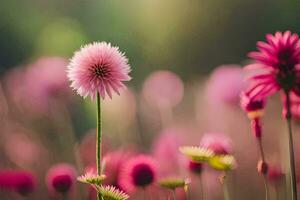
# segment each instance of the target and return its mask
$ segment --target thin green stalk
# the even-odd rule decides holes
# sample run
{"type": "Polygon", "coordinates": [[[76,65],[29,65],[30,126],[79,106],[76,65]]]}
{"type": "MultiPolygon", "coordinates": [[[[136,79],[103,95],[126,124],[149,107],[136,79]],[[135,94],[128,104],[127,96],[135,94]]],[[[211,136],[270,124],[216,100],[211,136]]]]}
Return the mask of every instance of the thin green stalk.
{"type": "Polygon", "coordinates": [[[292,189],[292,200],[297,200],[297,188],[296,179],[294,154],[293,141],[292,124],[291,119],[292,117],[291,112],[291,108],[290,104],[291,104],[289,95],[289,91],[287,91],[285,92],[286,98],[286,111],[287,109],[286,117],[288,132],[288,139],[289,155],[290,171],[291,175],[290,179],[291,183],[290,182],[292,189]]]}
{"type": "MultiPolygon", "coordinates": [[[[96,158],[97,174],[100,175],[101,175],[101,149],[102,135],[102,131],[101,114],[101,101],[100,96],[98,91],[97,93],[97,132],[96,141],[97,139],[96,146],[96,158]]],[[[102,200],[102,197],[100,193],[98,193],[97,196],[98,200],[102,200]]]]}
{"type": "Polygon", "coordinates": [[[173,191],[172,189],[173,199],[173,200],[177,200],[175,188],[173,191]]]}

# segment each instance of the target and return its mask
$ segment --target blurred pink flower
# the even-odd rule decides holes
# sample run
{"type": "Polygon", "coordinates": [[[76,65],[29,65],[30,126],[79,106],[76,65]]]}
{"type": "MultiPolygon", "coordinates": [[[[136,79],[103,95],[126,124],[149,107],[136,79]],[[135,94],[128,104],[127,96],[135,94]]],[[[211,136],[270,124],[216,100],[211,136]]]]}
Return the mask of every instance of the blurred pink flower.
{"type": "Polygon", "coordinates": [[[140,155],[130,159],[128,162],[126,162],[121,170],[119,177],[119,183],[122,189],[123,189],[128,192],[133,192],[138,188],[143,188],[150,185],[155,182],[156,176],[156,166],[155,162],[152,157],[145,155],[140,155]]]}
{"type": "Polygon", "coordinates": [[[10,160],[11,161],[21,167],[31,166],[35,163],[40,159],[44,149],[38,144],[34,142],[34,140],[26,135],[26,134],[17,131],[15,132],[10,132],[4,136],[4,142],[3,146],[6,154],[10,160]]]}
{"type": "Polygon", "coordinates": [[[268,177],[269,181],[276,184],[281,183],[282,183],[282,182],[284,179],[284,174],[282,170],[278,167],[274,166],[270,166],[268,170],[268,177]]]}
{"type": "Polygon", "coordinates": [[[76,174],[77,174],[75,169],[72,165],[64,163],[60,163],[62,164],[57,164],[51,167],[48,171],[46,177],[46,183],[48,190],[50,194],[54,195],[58,193],[66,193],[70,191],[73,187],[75,183],[76,179],[76,174]]]}
{"type": "Polygon", "coordinates": [[[242,91],[240,98],[241,96],[241,101],[240,101],[242,109],[247,112],[252,112],[259,111],[264,109],[266,104],[266,100],[262,99],[257,100],[251,99],[250,99],[248,95],[243,92],[242,91]]]}
{"type": "Polygon", "coordinates": [[[5,79],[6,84],[6,89],[10,97],[17,105],[38,113],[43,113],[49,111],[49,109],[54,100],[62,100],[69,99],[71,93],[65,73],[67,62],[65,59],[58,57],[40,57],[37,61],[23,69],[19,68],[15,69],[8,73],[5,79]]]}
{"type": "Polygon", "coordinates": [[[36,177],[34,177],[34,175],[29,172],[25,171],[11,170],[0,170],[0,188],[7,190],[11,190],[16,192],[22,195],[26,195],[32,192],[33,192],[36,187],[36,177]]]}
{"type": "Polygon", "coordinates": [[[249,65],[245,68],[256,71],[257,73],[249,77],[250,83],[247,93],[251,99],[261,99],[271,95],[282,89],[289,92],[292,91],[299,96],[300,94],[300,46],[299,37],[297,34],[293,34],[289,31],[285,32],[277,32],[273,35],[269,34],[266,35],[267,42],[263,42],[259,41],[257,44],[258,51],[249,53],[250,58],[254,59],[255,63],[249,65]]]}
{"type": "Polygon", "coordinates": [[[197,174],[201,174],[201,173],[203,169],[203,163],[197,163],[192,161],[188,161],[188,168],[190,172],[197,174]]]}
{"type": "Polygon", "coordinates": [[[212,73],[206,85],[205,94],[208,101],[213,103],[216,102],[222,102],[236,104],[239,102],[239,96],[242,90],[245,88],[244,75],[242,68],[238,65],[222,65],[215,69],[212,73]]]}
{"type": "Polygon", "coordinates": [[[203,147],[211,149],[216,154],[227,154],[231,153],[232,150],[231,141],[228,137],[221,133],[206,133],[202,138],[200,144],[201,147],[203,147]]]}
{"type": "Polygon", "coordinates": [[[128,75],[130,71],[130,67],[128,63],[128,59],[120,52],[118,47],[113,47],[110,43],[102,42],[94,42],[94,43],[86,45],[76,52],[71,60],[67,71],[67,75],[71,82],[71,86],[80,96],[85,97],[89,96],[93,99],[95,99],[98,91],[103,100],[107,94],[111,98],[112,94],[112,90],[119,94],[119,89],[124,87],[122,81],[128,81],[132,78],[128,75]]]}
{"type": "Polygon", "coordinates": [[[149,76],[145,81],[143,86],[143,90],[142,92],[145,99],[150,105],[155,107],[159,106],[166,107],[171,107],[175,106],[180,103],[183,97],[184,92],[184,88],[182,80],[174,73],[170,71],[162,70],[158,71],[156,71],[149,75],[149,76]]]}
{"type": "Polygon", "coordinates": [[[132,157],[134,153],[130,150],[129,151],[123,150],[117,150],[119,151],[110,152],[105,155],[103,159],[105,162],[105,168],[103,173],[107,176],[106,177],[104,181],[104,184],[108,185],[112,185],[117,187],[120,188],[118,181],[119,181],[120,170],[121,170],[125,162],[132,157]]]}
{"type": "Polygon", "coordinates": [[[168,128],[159,133],[157,138],[155,140],[152,149],[153,155],[155,159],[159,164],[157,167],[159,176],[166,176],[178,174],[183,166],[183,159],[185,162],[185,158],[179,151],[179,147],[185,144],[185,140],[183,136],[187,133],[183,132],[185,131],[178,128],[168,128]]]}

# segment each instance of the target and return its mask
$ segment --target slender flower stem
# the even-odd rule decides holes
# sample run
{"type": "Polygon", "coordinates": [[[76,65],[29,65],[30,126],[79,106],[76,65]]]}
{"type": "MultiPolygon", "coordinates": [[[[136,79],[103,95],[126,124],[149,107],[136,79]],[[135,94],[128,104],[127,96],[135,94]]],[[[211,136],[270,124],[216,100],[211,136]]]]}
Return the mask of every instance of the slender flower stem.
{"type": "Polygon", "coordinates": [[[200,189],[201,195],[200,193],[201,200],[204,200],[204,187],[202,175],[200,175],[199,178],[200,185],[200,189]]]}
{"type": "Polygon", "coordinates": [[[227,175],[225,171],[221,178],[222,181],[221,182],[223,186],[223,188],[224,200],[230,200],[230,198],[227,182],[227,175]]]}
{"type": "MultiPolygon", "coordinates": [[[[264,152],[262,143],[261,138],[259,138],[257,139],[258,143],[258,146],[260,151],[261,159],[263,163],[266,163],[264,152]]],[[[269,198],[269,187],[267,178],[265,174],[263,174],[263,177],[265,189],[265,199],[268,200],[269,198]]]]}
{"type": "MultiPolygon", "coordinates": [[[[98,91],[97,93],[97,133],[96,153],[96,158],[97,174],[100,175],[101,175],[101,149],[102,135],[102,131],[101,114],[101,101],[100,96],[98,91]]],[[[102,197],[100,193],[97,194],[97,199],[100,200],[102,200],[102,197]]]]}
{"type": "Polygon", "coordinates": [[[294,154],[293,141],[292,125],[291,120],[292,117],[291,112],[291,104],[290,100],[289,91],[285,91],[286,99],[286,108],[287,112],[286,113],[286,117],[288,132],[289,157],[290,169],[291,177],[290,177],[292,193],[292,200],[297,200],[297,190],[296,179],[294,154]]]}
{"type": "Polygon", "coordinates": [[[173,196],[173,200],[177,200],[175,188],[174,190],[173,188],[172,192],[173,196]]]}

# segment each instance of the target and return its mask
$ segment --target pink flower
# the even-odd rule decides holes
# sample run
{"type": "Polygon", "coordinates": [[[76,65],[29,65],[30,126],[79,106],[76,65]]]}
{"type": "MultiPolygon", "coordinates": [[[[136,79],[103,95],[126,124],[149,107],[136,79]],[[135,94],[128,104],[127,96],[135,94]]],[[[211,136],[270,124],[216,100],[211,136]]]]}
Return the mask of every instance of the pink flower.
{"type": "Polygon", "coordinates": [[[170,71],[162,70],[160,71],[156,71],[149,75],[149,76],[144,83],[143,88],[143,95],[145,99],[150,105],[155,107],[159,106],[166,107],[173,107],[180,103],[183,97],[184,89],[184,87],[182,81],[175,73],[174,73],[170,71]]]}
{"type": "Polygon", "coordinates": [[[258,42],[257,45],[258,51],[249,53],[249,57],[254,59],[255,63],[247,66],[246,68],[250,69],[255,70],[255,74],[250,76],[250,86],[247,93],[251,99],[261,99],[271,95],[282,89],[287,92],[288,91],[292,91],[296,93],[294,94],[300,95],[300,45],[299,38],[297,34],[293,34],[289,31],[283,32],[276,32],[275,35],[267,34],[266,36],[267,42],[258,42]]]}
{"type": "Polygon", "coordinates": [[[71,190],[74,185],[76,178],[76,171],[74,167],[72,165],[68,164],[59,164],[52,166],[48,171],[46,177],[46,184],[49,192],[54,195],[58,193],[66,193],[71,190]]]}
{"type": "Polygon", "coordinates": [[[248,95],[246,93],[242,92],[241,95],[241,103],[240,101],[241,107],[242,107],[244,111],[249,112],[253,112],[263,110],[265,108],[266,102],[264,99],[260,99],[254,100],[256,99],[250,99],[248,95]]]}
{"type": "Polygon", "coordinates": [[[128,75],[131,69],[128,63],[128,59],[119,51],[118,47],[113,47],[110,43],[102,42],[94,42],[94,43],[86,45],[76,52],[71,60],[67,71],[67,75],[71,82],[71,86],[80,96],[85,97],[89,96],[94,100],[98,92],[103,99],[104,99],[107,94],[111,98],[112,94],[112,90],[119,94],[119,89],[124,87],[122,81],[128,81],[132,78],[128,75]]]}
{"type": "Polygon", "coordinates": [[[203,169],[203,164],[201,163],[197,163],[192,161],[188,161],[188,167],[191,172],[197,174],[201,174],[201,173],[203,169]]]}
{"type": "Polygon", "coordinates": [[[70,99],[71,90],[70,90],[65,72],[67,62],[64,58],[56,57],[41,57],[36,61],[25,68],[17,68],[10,71],[6,77],[5,85],[10,98],[17,106],[21,106],[26,109],[24,112],[28,110],[33,111],[36,113],[48,113],[52,105],[53,101],[62,100],[70,99]]]}
{"type": "Polygon", "coordinates": [[[123,189],[128,192],[132,192],[137,188],[142,188],[150,185],[155,181],[156,177],[156,168],[155,161],[151,157],[144,155],[139,155],[139,156],[132,158],[126,163],[121,171],[119,178],[119,183],[122,189],[123,189]]]}
{"type": "Polygon", "coordinates": [[[26,195],[34,191],[34,190],[36,186],[36,179],[30,172],[13,170],[4,170],[0,171],[0,188],[17,192],[22,195],[26,195]]]}
{"type": "Polygon", "coordinates": [[[228,138],[224,135],[220,133],[208,133],[203,136],[201,141],[200,146],[203,147],[210,149],[216,154],[228,154],[232,151],[231,148],[231,142],[229,138],[228,138]]]}
{"type": "Polygon", "coordinates": [[[215,69],[211,75],[206,85],[205,94],[205,95],[209,102],[215,103],[216,102],[222,102],[234,104],[237,104],[239,100],[239,96],[242,90],[245,89],[245,85],[243,69],[238,65],[222,65],[215,69]]]}
{"type": "Polygon", "coordinates": [[[269,167],[268,173],[268,177],[269,181],[276,184],[277,183],[282,183],[282,182],[284,179],[284,174],[280,168],[276,167],[269,167]]]}
{"type": "Polygon", "coordinates": [[[105,161],[105,168],[103,174],[107,175],[104,181],[104,184],[108,185],[112,185],[120,188],[118,181],[119,181],[120,170],[121,170],[125,162],[132,157],[133,153],[134,152],[121,150],[117,151],[111,152],[104,156],[103,160],[105,161]]]}

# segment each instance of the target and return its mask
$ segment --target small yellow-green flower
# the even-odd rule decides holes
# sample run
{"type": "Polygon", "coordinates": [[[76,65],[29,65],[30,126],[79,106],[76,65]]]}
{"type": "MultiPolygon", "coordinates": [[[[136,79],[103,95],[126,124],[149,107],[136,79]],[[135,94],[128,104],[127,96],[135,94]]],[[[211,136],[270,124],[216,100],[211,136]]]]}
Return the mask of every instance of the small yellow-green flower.
{"type": "Polygon", "coordinates": [[[230,170],[234,168],[236,162],[234,156],[230,155],[216,155],[211,158],[208,162],[211,167],[217,170],[220,170],[225,171],[230,170]]]}
{"type": "Polygon", "coordinates": [[[180,147],[179,151],[193,161],[196,162],[200,163],[208,161],[208,160],[214,156],[214,152],[212,150],[205,148],[193,146],[183,146],[185,147],[180,147]]]}
{"type": "Polygon", "coordinates": [[[104,180],[107,177],[104,175],[99,175],[92,173],[86,173],[86,174],[81,176],[77,178],[78,181],[84,183],[96,185],[101,185],[104,180]]]}
{"type": "Polygon", "coordinates": [[[100,193],[103,199],[104,200],[126,200],[130,197],[127,194],[122,191],[118,189],[113,186],[97,186],[96,189],[98,193],[100,193]]]}
{"type": "Polygon", "coordinates": [[[186,179],[175,177],[166,177],[168,178],[163,178],[158,181],[159,185],[164,188],[175,190],[177,188],[186,188],[190,182],[188,179],[186,179]]]}

